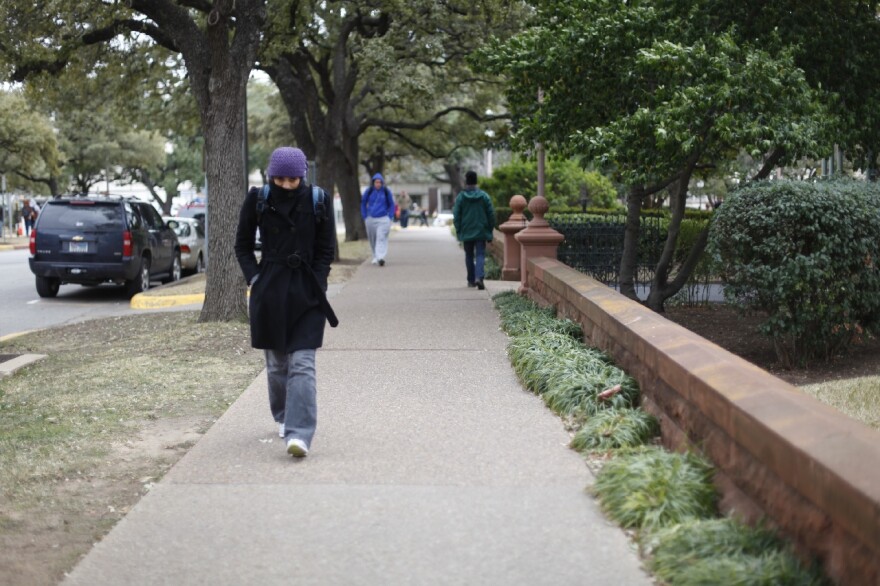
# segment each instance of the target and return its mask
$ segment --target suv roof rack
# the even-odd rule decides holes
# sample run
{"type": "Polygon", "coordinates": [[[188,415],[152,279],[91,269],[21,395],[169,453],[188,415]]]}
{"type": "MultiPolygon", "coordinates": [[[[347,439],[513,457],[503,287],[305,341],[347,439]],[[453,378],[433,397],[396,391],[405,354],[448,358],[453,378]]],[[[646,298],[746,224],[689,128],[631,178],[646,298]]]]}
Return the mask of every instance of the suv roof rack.
{"type": "Polygon", "coordinates": [[[71,194],[63,194],[55,197],[54,199],[89,199],[99,201],[137,201],[145,203],[152,203],[148,200],[142,199],[139,196],[131,194],[116,194],[94,193],[73,193],[71,194]]]}

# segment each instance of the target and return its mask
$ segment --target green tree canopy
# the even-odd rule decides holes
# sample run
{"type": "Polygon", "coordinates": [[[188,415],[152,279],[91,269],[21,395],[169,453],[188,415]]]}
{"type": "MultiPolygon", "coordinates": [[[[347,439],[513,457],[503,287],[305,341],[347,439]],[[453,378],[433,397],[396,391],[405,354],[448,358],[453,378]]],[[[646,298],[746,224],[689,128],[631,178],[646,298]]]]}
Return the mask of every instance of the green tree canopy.
{"type": "Polygon", "coordinates": [[[682,287],[705,245],[705,234],[671,281],[674,254],[690,178],[733,159],[743,151],[763,160],[762,176],[776,165],[803,155],[814,154],[831,144],[827,93],[811,85],[804,71],[796,65],[800,47],[780,42],[777,37],[755,38],[743,34],[738,22],[719,18],[712,1],[694,3],[683,0],[619,2],[612,0],[540,0],[532,26],[514,38],[498,40],[477,59],[488,71],[508,75],[507,97],[514,119],[512,142],[522,151],[541,141],[552,152],[578,157],[612,171],[618,180],[629,187],[626,244],[621,266],[621,291],[636,299],[634,284],[640,207],[645,196],[669,188],[672,213],[668,239],[657,266],[648,305],[662,311],[664,301],[682,287]]]}
{"type": "MultiPolygon", "coordinates": [[[[245,191],[244,110],[245,89],[261,38],[266,18],[266,0],[217,0],[213,2],[177,2],[169,0],[129,0],[125,2],[103,2],[95,0],[77,0],[34,3],[27,0],[7,0],[0,4],[0,74],[5,80],[28,81],[41,74],[55,74],[74,64],[82,52],[89,52],[90,59],[82,61],[95,71],[113,65],[117,54],[143,55],[142,49],[160,47],[179,57],[186,70],[187,86],[197,105],[200,130],[204,138],[207,182],[209,187],[208,220],[214,235],[232,235],[235,230],[238,206],[245,191]]],[[[246,315],[245,288],[234,256],[232,237],[210,238],[208,244],[211,267],[207,274],[206,298],[200,317],[202,321],[244,319],[246,315]]],[[[140,59],[143,67],[156,67],[165,61],[159,59],[140,59]]]]}
{"type": "Polygon", "coordinates": [[[0,172],[8,175],[8,187],[13,188],[34,188],[46,178],[57,175],[59,160],[57,140],[50,120],[32,109],[20,92],[0,92],[0,172]]]}
{"type": "MultiPolygon", "coordinates": [[[[586,195],[590,207],[610,208],[619,207],[616,190],[610,180],[598,172],[585,170],[574,160],[548,160],[545,171],[545,195],[552,209],[564,206],[582,206],[581,196],[586,195]]],[[[508,207],[510,199],[513,195],[519,194],[531,198],[537,191],[537,165],[535,161],[520,160],[494,169],[492,177],[480,179],[480,187],[491,195],[495,207],[508,207]]]]}
{"type": "Polygon", "coordinates": [[[285,9],[273,10],[258,66],[266,71],[275,82],[287,108],[298,145],[318,161],[318,182],[328,190],[335,186],[341,194],[347,239],[357,239],[365,234],[359,210],[361,164],[378,171],[388,157],[424,147],[424,154],[445,156],[456,148],[451,141],[473,143],[473,137],[484,132],[479,123],[495,117],[486,114],[486,104],[497,102],[497,93],[478,90],[487,79],[476,77],[467,65],[466,56],[485,41],[488,31],[499,31],[520,25],[523,3],[496,0],[470,5],[424,0],[405,2],[382,0],[365,7],[361,1],[328,2],[314,1],[283,3],[285,9]],[[449,124],[445,142],[438,133],[423,143],[418,134],[431,126],[449,124]],[[370,131],[379,129],[381,133],[371,132],[369,150],[362,158],[360,138],[370,131]]]}

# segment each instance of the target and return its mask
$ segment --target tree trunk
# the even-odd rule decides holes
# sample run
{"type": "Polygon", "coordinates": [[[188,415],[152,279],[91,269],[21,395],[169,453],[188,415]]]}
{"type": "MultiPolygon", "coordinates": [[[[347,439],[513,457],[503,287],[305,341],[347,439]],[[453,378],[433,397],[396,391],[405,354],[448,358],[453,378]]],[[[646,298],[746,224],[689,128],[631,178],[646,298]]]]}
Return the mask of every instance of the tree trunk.
{"type": "Polygon", "coordinates": [[[631,299],[640,301],[635,288],[635,278],[637,269],[641,207],[644,193],[644,186],[632,186],[627,196],[627,213],[624,238],[624,246],[619,273],[619,287],[620,293],[631,299]]]}
{"type": "Polygon", "coordinates": [[[649,308],[658,313],[663,313],[665,300],[677,293],[681,286],[676,289],[668,286],[668,279],[676,248],[682,220],[684,216],[686,197],[691,173],[685,173],[675,186],[670,189],[671,201],[671,218],[668,226],[667,237],[661,256],[656,266],[650,292],[645,303],[649,308]]]}
{"type": "Polygon", "coordinates": [[[447,160],[443,165],[444,169],[447,173],[449,180],[453,203],[457,194],[461,192],[464,188],[464,184],[462,171],[460,163],[454,163],[447,160]]]}
{"type": "Polygon", "coordinates": [[[50,176],[47,182],[50,192],[53,198],[57,198],[61,195],[61,191],[58,179],[58,177],[54,176],[50,176]]]}
{"type": "Polygon", "coordinates": [[[205,118],[205,145],[207,156],[207,219],[208,265],[206,273],[206,298],[199,318],[199,322],[246,320],[245,283],[233,251],[233,246],[239,211],[247,189],[245,167],[242,149],[242,140],[244,135],[243,112],[245,86],[247,74],[228,80],[226,84],[215,83],[211,90],[213,106],[205,118]]]}
{"type": "Polygon", "coordinates": [[[245,139],[245,115],[246,85],[260,41],[260,32],[265,21],[265,4],[256,0],[218,1],[209,15],[205,37],[201,40],[188,37],[177,39],[186,63],[194,95],[198,103],[205,140],[207,192],[207,249],[206,294],[199,321],[246,321],[247,315],[244,281],[233,250],[239,212],[247,189],[245,139]],[[231,34],[232,21],[224,17],[228,9],[236,10],[238,19],[235,23],[235,33],[231,34]]]}
{"type": "Polygon", "coordinates": [[[344,151],[338,153],[339,169],[337,177],[343,209],[343,218],[345,226],[345,241],[354,241],[366,238],[366,228],[360,212],[361,192],[358,176],[358,164],[359,140],[357,136],[343,136],[344,151]]]}

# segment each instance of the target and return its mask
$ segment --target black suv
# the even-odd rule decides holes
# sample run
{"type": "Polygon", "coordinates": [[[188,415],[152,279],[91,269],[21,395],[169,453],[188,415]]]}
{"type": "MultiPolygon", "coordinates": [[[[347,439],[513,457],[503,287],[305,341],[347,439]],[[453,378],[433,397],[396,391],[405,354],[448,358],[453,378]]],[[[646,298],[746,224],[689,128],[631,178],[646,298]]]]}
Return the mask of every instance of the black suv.
{"type": "Polygon", "coordinates": [[[93,286],[108,282],[126,286],[127,295],[132,296],[149,288],[151,279],[160,279],[165,282],[178,280],[181,274],[180,247],[175,232],[166,225],[159,214],[150,204],[116,197],[64,197],[48,201],[43,207],[30,236],[30,268],[36,276],[36,290],[41,297],[53,297],[57,295],[60,285],[70,283],[93,286]]]}

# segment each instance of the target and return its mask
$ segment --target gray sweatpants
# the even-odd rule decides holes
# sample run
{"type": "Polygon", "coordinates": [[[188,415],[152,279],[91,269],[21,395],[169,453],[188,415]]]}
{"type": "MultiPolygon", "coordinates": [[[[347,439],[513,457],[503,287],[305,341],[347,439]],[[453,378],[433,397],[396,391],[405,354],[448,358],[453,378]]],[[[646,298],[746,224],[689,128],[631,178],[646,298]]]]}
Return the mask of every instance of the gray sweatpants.
{"type": "Polygon", "coordinates": [[[373,259],[377,261],[384,260],[387,254],[389,233],[390,233],[391,222],[390,218],[386,216],[380,217],[366,217],[365,224],[370,245],[373,255],[373,259]]]}

